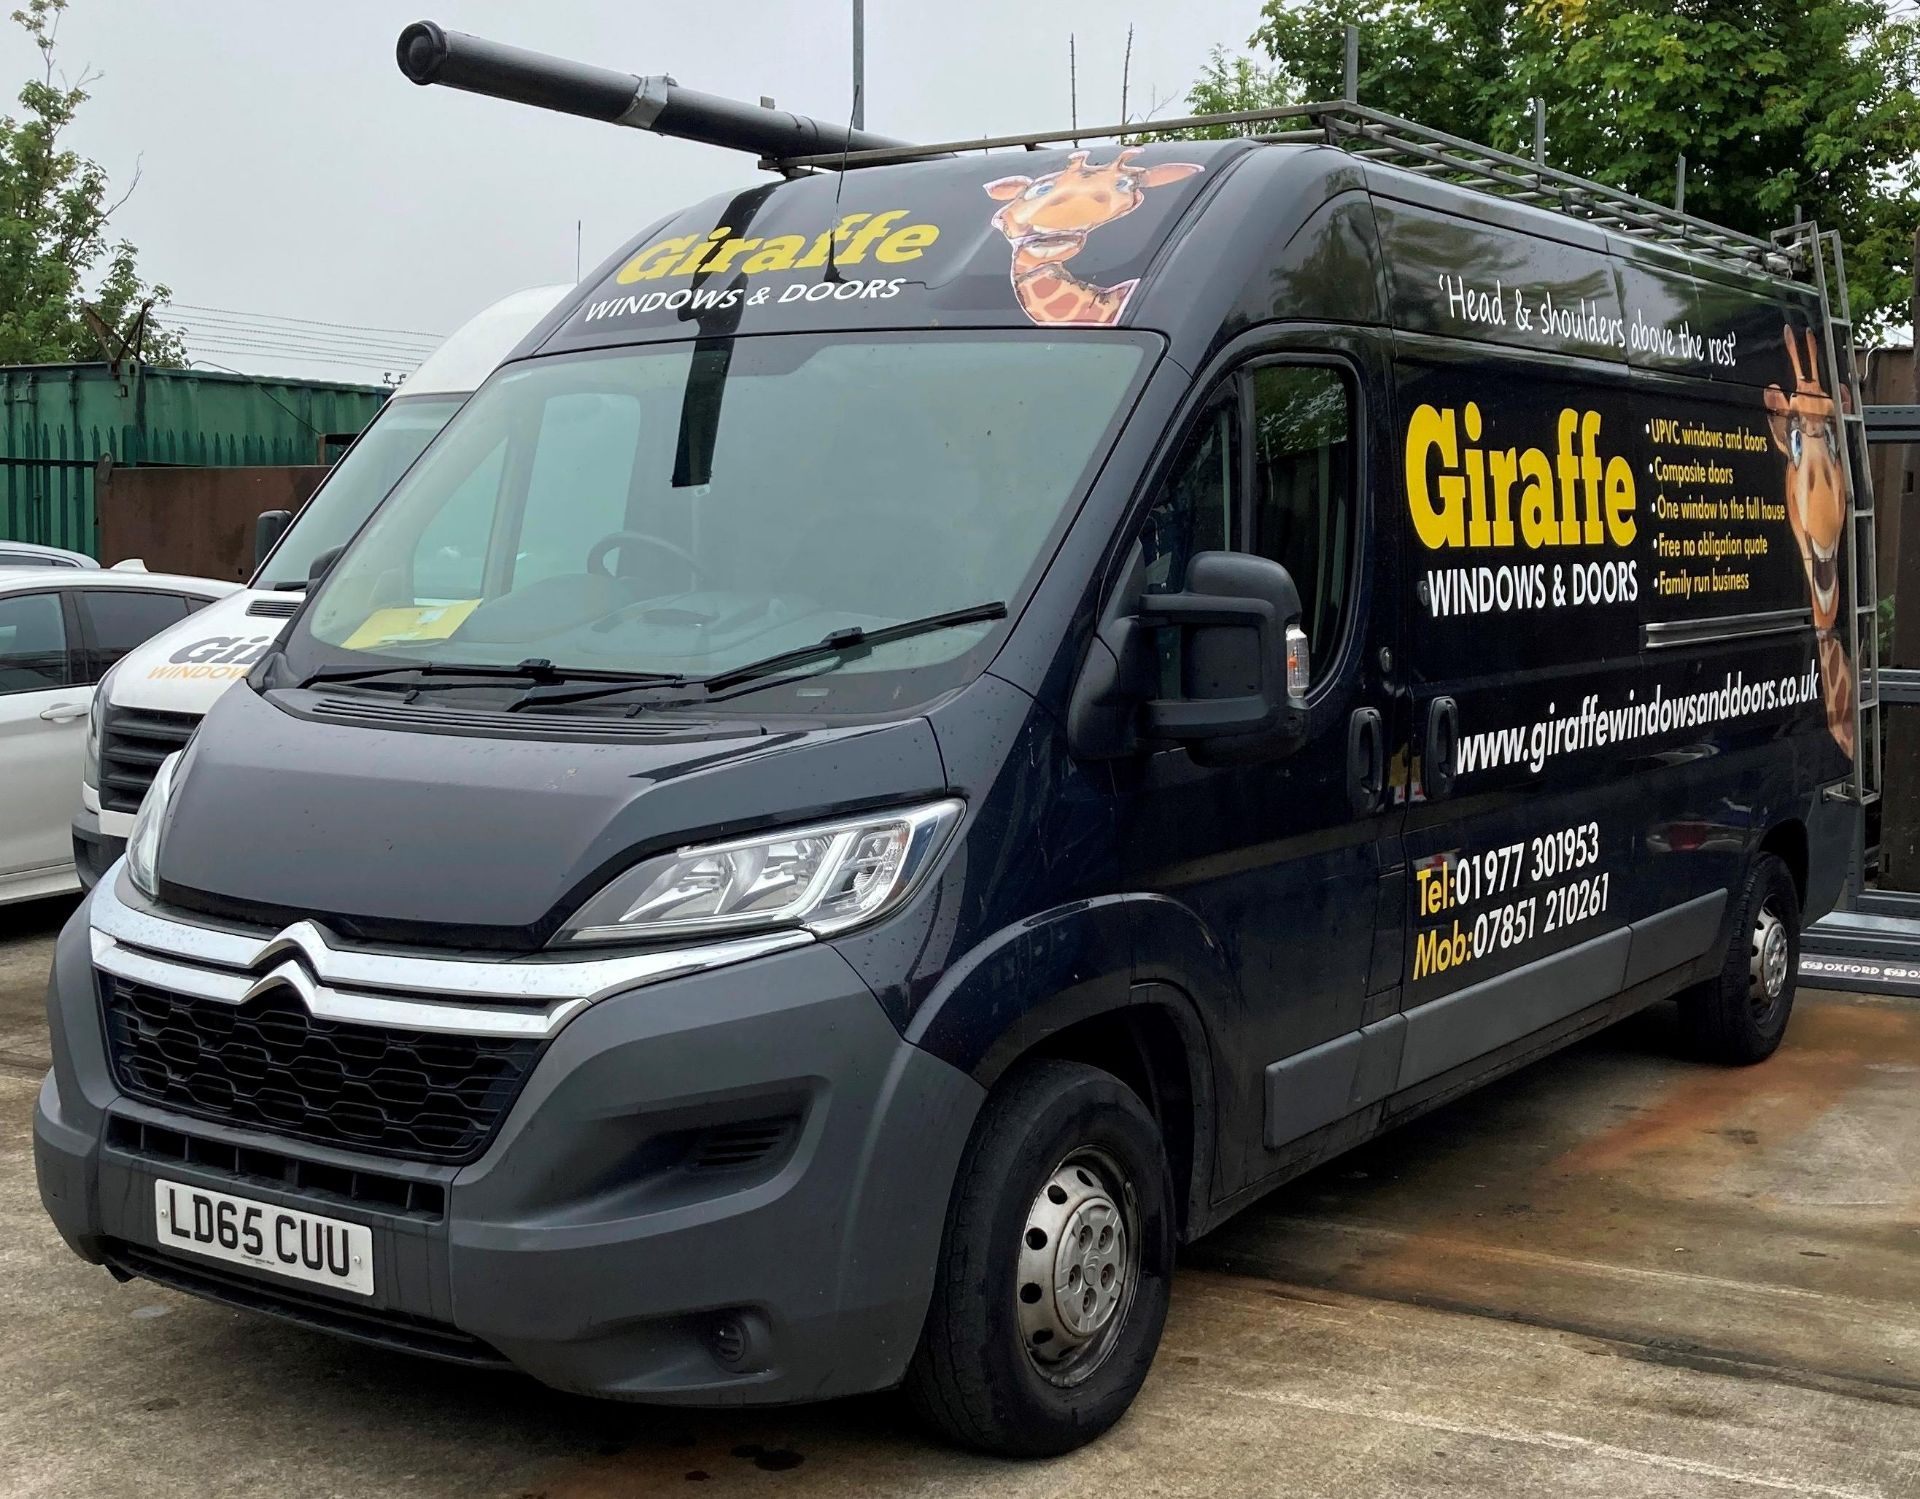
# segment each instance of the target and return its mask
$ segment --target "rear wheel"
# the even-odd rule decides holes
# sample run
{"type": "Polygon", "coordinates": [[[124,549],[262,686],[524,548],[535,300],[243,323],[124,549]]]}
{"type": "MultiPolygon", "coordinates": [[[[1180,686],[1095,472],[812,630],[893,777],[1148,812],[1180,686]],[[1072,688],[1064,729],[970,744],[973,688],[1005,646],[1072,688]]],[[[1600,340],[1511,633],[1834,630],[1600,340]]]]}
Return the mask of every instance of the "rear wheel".
{"type": "Polygon", "coordinates": [[[1039,1457],[1070,1451],[1099,1435],[1123,1415],[1143,1382],[1159,1341],[1167,1309],[1174,1245],[1171,1180],[1160,1130],[1139,1097],[1110,1074],[1076,1063],[1047,1060],[1023,1064],[990,1097],[963,1160],[950,1207],[928,1324],[908,1377],[908,1395],[922,1415],[949,1439],[1002,1456],[1039,1457]]]}
{"type": "Polygon", "coordinates": [[[1800,911],[1797,888],[1784,861],[1764,853],[1754,860],[1743,888],[1723,968],[1717,977],[1682,993],[1678,1011],[1691,1053],[1704,1060],[1740,1066],[1760,1062],[1773,1054],[1783,1038],[1794,1002],[1800,946],[1800,911]]]}

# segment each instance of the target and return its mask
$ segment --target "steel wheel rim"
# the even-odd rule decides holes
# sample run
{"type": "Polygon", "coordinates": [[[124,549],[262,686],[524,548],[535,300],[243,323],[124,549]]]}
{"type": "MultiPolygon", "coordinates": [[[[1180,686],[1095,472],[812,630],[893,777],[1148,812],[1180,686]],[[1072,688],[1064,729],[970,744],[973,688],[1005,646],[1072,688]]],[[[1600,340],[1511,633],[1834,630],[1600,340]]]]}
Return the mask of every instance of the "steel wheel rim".
{"type": "Polygon", "coordinates": [[[1786,925],[1770,901],[1760,908],[1750,939],[1750,1002],[1755,1018],[1763,1020],[1769,1018],[1780,1002],[1786,990],[1791,964],[1791,943],[1786,925]]]}
{"type": "Polygon", "coordinates": [[[1136,1196],[1122,1171],[1106,1152],[1086,1147],[1069,1153],[1042,1184],[1022,1222],[1014,1296],[1023,1351],[1036,1374],[1063,1388],[1083,1382],[1109,1357],[1127,1320],[1140,1277],[1141,1247],[1136,1196]]]}

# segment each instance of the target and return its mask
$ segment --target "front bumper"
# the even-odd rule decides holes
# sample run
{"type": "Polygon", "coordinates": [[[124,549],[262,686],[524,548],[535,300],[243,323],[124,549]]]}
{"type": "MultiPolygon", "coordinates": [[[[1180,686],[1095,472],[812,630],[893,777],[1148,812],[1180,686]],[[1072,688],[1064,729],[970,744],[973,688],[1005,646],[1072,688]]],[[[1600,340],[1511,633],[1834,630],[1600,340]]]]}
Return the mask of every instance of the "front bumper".
{"type": "MultiPolygon", "coordinates": [[[[43,1203],[76,1253],[116,1269],[375,1342],[476,1362],[507,1362],[556,1387],[615,1398],[719,1404],[822,1398],[889,1386],[902,1378],[925,1316],[953,1172],[983,1095],[972,1079],[903,1041],[851,967],[828,945],[812,944],[622,989],[566,1011],[489,1145],[469,1164],[432,1164],[361,1153],[156,1107],[119,1090],[106,1051],[91,913],[129,893],[118,878],[86,902],[60,937],[49,990],[55,1064],[35,1111],[35,1150],[43,1203]],[[162,1249],[152,1217],[155,1176],[368,1225],[374,1235],[375,1295],[365,1298],[162,1249]]],[[[275,940],[260,960],[271,985],[288,962],[308,967],[312,948],[275,940]]],[[[321,978],[305,989],[308,1004],[357,1001],[321,978]]],[[[437,1000],[388,997],[408,1017],[437,1000]]]]}
{"type": "Polygon", "coordinates": [[[97,793],[90,787],[83,787],[83,805],[71,822],[74,866],[83,888],[90,891],[124,853],[133,818],[127,814],[103,810],[99,807],[97,793]]]}

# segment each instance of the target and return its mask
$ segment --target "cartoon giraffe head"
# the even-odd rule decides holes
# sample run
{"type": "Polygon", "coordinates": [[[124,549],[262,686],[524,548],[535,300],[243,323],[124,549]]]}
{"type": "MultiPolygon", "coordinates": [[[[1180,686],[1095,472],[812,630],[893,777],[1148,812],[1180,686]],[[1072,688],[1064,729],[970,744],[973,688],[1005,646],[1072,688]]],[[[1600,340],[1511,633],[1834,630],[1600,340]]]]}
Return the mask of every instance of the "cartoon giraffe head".
{"type": "Polygon", "coordinates": [[[1791,396],[1775,383],[1763,393],[1774,442],[1787,460],[1787,506],[1790,523],[1807,573],[1816,628],[1832,629],[1838,613],[1838,559],[1847,515],[1846,484],[1837,403],[1820,385],[1815,336],[1811,329],[1797,330],[1789,324],[1783,331],[1795,383],[1791,396]],[[1798,332],[1805,332],[1804,364],[1798,332]]]}
{"type": "Polygon", "coordinates": [[[1036,323],[1105,324],[1117,321],[1137,283],[1137,278],[1102,289],[1059,269],[1059,264],[1078,254],[1092,231],[1125,216],[1141,205],[1147,189],[1177,181],[1203,170],[1199,164],[1178,162],[1147,164],[1139,162],[1143,147],[1125,147],[1110,163],[1089,166],[1090,151],[1073,151],[1065,168],[1039,177],[1009,176],[985,184],[986,194],[1003,205],[990,220],[1013,247],[1012,280],[1023,309],[1036,323]]]}

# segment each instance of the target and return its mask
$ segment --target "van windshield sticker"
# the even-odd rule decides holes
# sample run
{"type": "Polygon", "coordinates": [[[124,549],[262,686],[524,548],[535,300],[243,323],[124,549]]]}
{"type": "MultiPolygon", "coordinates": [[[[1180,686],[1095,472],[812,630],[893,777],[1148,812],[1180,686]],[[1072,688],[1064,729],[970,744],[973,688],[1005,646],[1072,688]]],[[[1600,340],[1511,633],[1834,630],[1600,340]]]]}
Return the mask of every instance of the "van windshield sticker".
{"type": "Polygon", "coordinates": [[[809,177],[691,209],[628,250],[581,307],[561,337],[646,334],[711,337],[782,329],[956,323],[1062,328],[1122,326],[1137,309],[1147,269],[1197,193],[1211,162],[1243,143],[1210,142],[1029,153],[1018,158],[1031,174],[1006,174],[1005,160],[954,159],[809,177]]]}
{"type": "Polygon", "coordinates": [[[1204,167],[1191,161],[1144,163],[1142,147],[1128,147],[1104,165],[1090,165],[1090,151],[1073,151],[1065,168],[1040,176],[1009,175],[984,184],[986,195],[1003,205],[989,219],[1012,246],[1011,281],[1016,300],[1031,321],[1043,326],[1106,326],[1119,322],[1140,281],[1135,277],[1102,287],[1073,275],[1063,264],[1081,253],[1091,232],[1137,210],[1148,191],[1203,172],[1204,167]]]}

